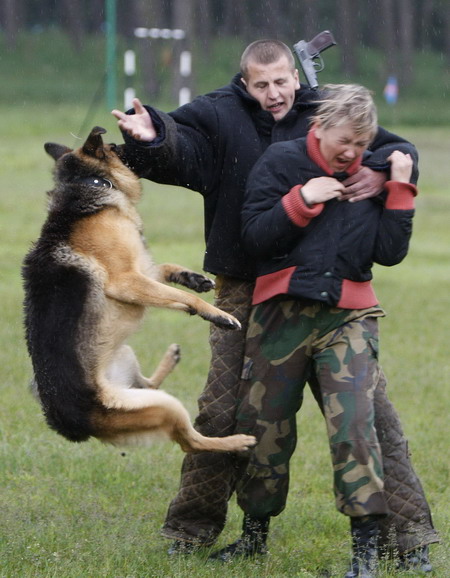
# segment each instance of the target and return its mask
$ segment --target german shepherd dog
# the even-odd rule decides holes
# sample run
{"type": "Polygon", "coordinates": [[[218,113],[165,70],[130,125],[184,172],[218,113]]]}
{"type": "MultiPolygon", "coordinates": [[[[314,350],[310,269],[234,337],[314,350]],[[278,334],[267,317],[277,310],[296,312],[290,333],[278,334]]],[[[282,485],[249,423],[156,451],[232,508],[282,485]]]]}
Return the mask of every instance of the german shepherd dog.
{"type": "Polygon", "coordinates": [[[224,328],[238,330],[241,326],[236,319],[191,293],[164,284],[174,282],[199,292],[214,288],[214,282],[202,275],[173,264],[156,265],[152,260],[142,236],[142,222],[134,206],[142,196],[139,178],[120,160],[119,147],[102,143],[103,129],[95,126],[82,147],[76,150],[52,143],[45,144],[45,150],[56,162],[54,170],[55,187],[49,194],[48,214],[39,238],[24,259],[23,269],[26,340],[34,371],[33,386],[41,403],[48,425],[70,441],[80,442],[92,437],[114,444],[146,444],[156,437],[165,437],[177,442],[185,452],[212,451],[244,451],[255,444],[255,437],[243,435],[210,438],[200,435],[192,426],[186,408],[174,397],[157,389],[176,364],[180,356],[178,345],[170,345],[152,377],[142,376],[134,352],[123,342],[137,329],[147,307],[161,307],[196,314],[224,328]]]}

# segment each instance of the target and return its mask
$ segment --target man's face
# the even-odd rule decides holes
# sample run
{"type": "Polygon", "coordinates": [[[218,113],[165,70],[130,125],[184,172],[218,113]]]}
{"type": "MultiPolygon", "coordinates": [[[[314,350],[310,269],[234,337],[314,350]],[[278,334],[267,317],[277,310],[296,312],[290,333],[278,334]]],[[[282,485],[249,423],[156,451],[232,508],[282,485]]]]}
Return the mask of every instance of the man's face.
{"type": "Polygon", "coordinates": [[[276,121],[282,119],[291,109],[293,105],[295,97],[295,90],[300,88],[299,79],[297,70],[292,70],[286,56],[282,56],[279,60],[270,64],[261,64],[251,61],[248,66],[248,76],[247,80],[242,79],[248,93],[256,99],[260,104],[262,109],[271,113],[276,121]]]}

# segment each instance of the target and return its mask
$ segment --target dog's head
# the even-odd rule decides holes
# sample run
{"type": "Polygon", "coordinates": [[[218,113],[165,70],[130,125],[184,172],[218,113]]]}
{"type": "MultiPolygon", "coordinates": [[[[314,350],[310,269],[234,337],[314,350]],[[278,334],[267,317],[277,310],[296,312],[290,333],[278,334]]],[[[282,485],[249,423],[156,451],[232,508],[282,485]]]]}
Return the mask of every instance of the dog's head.
{"type": "Polygon", "coordinates": [[[76,185],[81,185],[85,188],[100,189],[113,189],[124,194],[133,202],[139,200],[141,193],[141,186],[138,178],[119,158],[116,145],[104,143],[101,135],[107,133],[104,128],[96,126],[91,131],[84,144],[79,148],[74,150],[62,145],[54,143],[45,143],[44,147],[46,151],[56,162],[54,174],[57,186],[76,185]]]}

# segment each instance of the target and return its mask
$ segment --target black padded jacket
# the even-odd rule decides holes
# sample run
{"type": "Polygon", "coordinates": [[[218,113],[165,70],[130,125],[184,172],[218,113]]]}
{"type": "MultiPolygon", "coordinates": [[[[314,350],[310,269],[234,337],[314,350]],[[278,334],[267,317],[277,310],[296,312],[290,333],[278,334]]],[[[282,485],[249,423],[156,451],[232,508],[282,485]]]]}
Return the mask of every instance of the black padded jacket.
{"type": "Polygon", "coordinates": [[[318,142],[312,129],[307,137],[272,145],[255,165],[249,177],[242,215],[244,243],[248,251],[258,262],[258,274],[253,300],[255,304],[281,295],[321,302],[347,309],[363,309],[377,305],[378,301],[371,285],[373,263],[388,266],[398,264],[407,254],[412,228],[416,188],[414,184],[387,181],[384,195],[352,203],[334,199],[307,207],[301,194],[301,187],[312,178],[331,176],[341,181],[358,170],[362,158],[356,159],[346,173],[333,174],[321,156],[318,142]]]}
{"type": "MultiPolygon", "coordinates": [[[[204,197],[204,227],[206,248],[203,268],[209,273],[225,275],[243,280],[253,280],[256,274],[255,261],[244,251],[240,231],[240,216],[248,174],[255,163],[270,144],[304,136],[308,129],[310,118],[315,109],[318,93],[304,86],[297,90],[294,105],[287,115],[276,123],[270,112],[262,110],[257,100],[247,93],[238,73],[229,85],[202,96],[170,113],[165,113],[146,106],[157,128],[158,136],[151,144],[137,141],[124,133],[125,144],[121,148],[121,157],[141,177],[160,183],[178,185],[198,192],[204,197]]],[[[375,152],[367,165],[376,170],[388,171],[386,145],[400,141],[410,148],[410,153],[416,158],[415,148],[402,139],[380,128],[372,148],[375,152]]]]}

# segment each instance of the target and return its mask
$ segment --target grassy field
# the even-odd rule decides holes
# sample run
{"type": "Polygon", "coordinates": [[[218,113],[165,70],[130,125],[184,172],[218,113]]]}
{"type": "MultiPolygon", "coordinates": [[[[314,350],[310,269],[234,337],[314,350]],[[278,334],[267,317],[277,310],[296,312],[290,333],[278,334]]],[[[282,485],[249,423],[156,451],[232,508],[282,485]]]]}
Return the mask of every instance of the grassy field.
{"type": "MultiPolygon", "coordinates": [[[[0,577],[52,577],[75,578],[212,577],[225,570],[207,562],[205,554],[171,560],[166,556],[167,542],[158,535],[169,502],[177,490],[183,454],[177,446],[166,444],[126,452],[94,442],[72,445],[46,428],[39,408],[26,389],[31,372],[23,341],[20,264],[43,221],[45,208],[45,192],[51,188],[51,159],[44,154],[43,143],[50,140],[73,146],[85,119],[85,107],[30,108],[17,102],[15,107],[0,106],[2,125],[0,180],[0,240],[1,268],[0,287],[1,393],[0,416],[0,577]]],[[[381,322],[382,363],[390,381],[390,396],[401,415],[416,469],[425,488],[443,544],[431,547],[436,577],[449,576],[450,501],[448,441],[449,437],[450,367],[448,352],[450,296],[450,166],[448,160],[450,141],[448,129],[393,128],[417,144],[421,155],[421,190],[409,258],[393,270],[377,269],[376,289],[389,316],[381,322]]],[[[287,510],[273,521],[269,544],[271,555],[263,561],[232,563],[226,567],[227,576],[308,577],[343,575],[351,552],[346,519],[334,510],[331,488],[331,473],[324,424],[309,394],[299,417],[299,445],[292,464],[292,482],[287,510]]],[[[203,387],[209,359],[207,322],[172,312],[153,311],[133,342],[145,372],[149,374],[168,344],[176,340],[182,346],[183,361],[167,382],[166,389],[181,398],[194,417],[197,397],[203,387]]],[[[156,261],[174,260],[200,270],[203,250],[201,201],[194,193],[146,184],[141,210],[156,261]]],[[[220,539],[220,546],[236,538],[240,529],[241,513],[232,500],[227,527],[220,539]]],[[[102,109],[92,123],[107,127],[109,141],[121,140],[112,117],[102,109]]],[[[380,576],[394,576],[388,566],[380,576]]]]}

